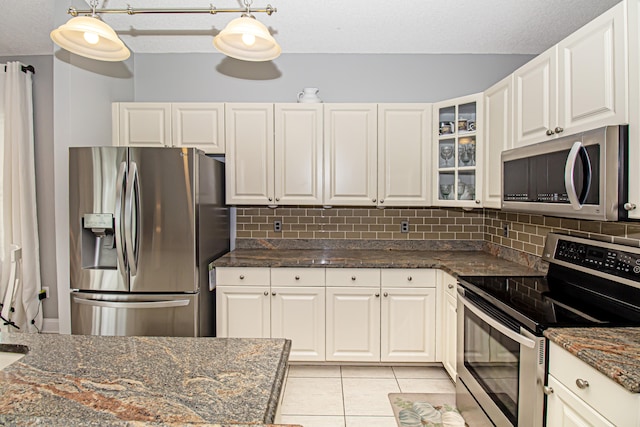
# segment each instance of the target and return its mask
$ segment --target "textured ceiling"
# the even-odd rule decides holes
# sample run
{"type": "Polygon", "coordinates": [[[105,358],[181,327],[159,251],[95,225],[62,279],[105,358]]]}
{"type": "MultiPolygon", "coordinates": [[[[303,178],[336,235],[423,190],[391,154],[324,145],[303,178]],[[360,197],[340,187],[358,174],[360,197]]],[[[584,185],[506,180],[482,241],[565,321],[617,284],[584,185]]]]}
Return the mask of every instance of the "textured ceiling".
{"type": "MultiPolygon", "coordinates": [[[[282,47],[283,53],[465,53],[536,54],[543,51],[621,0],[400,0],[390,1],[350,0],[254,0],[253,7],[260,8],[269,3],[279,10],[272,15],[256,14],[256,18],[267,25],[282,47]]],[[[138,53],[183,52],[214,52],[212,37],[237,15],[227,13],[214,15],[104,15],[102,19],[113,27],[132,51],[138,53]]],[[[67,6],[79,1],[43,0],[2,0],[0,18],[0,56],[52,54],[54,47],[48,36],[54,25],[54,14],[63,16],[67,6]]],[[[129,4],[135,8],[209,8],[211,3],[218,8],[240,8],[240,0],[100,0],[100,7],[125,8],[129,4]]]]}

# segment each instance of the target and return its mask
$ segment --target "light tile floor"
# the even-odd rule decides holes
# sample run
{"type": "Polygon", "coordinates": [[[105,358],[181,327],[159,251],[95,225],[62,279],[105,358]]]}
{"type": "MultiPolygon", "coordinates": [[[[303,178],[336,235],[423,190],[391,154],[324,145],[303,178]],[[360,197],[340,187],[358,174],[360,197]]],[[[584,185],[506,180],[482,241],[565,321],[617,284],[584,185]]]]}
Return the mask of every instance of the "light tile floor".
{"type": "Polygon", "coordinates": [[[281,423],[300,424],[306,427],[397,427],[388,397],[388,393],[455,393],[455,387],[443,368],[435,367],[380,367],[309,365],[290,365],[281,410],[281,423]]]}

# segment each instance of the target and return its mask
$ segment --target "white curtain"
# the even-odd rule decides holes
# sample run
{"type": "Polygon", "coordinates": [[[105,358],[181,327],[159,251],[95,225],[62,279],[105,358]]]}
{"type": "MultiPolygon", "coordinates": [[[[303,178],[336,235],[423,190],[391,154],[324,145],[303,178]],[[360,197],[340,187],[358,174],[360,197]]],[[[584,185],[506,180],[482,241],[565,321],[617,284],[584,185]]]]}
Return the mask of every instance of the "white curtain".
{"type": "Polygon", "coordinates": [[[1,179],[0,192],[0,301],[3,305],[2,317],[14,323],[19,329],[0,321],[1,330],[16,332],[35,332],[42,328],[42,315],[38,294],[41,289],[38,228],[37,228],[35,176],[32,87],[32,76],[30,72],[23,72],[20,62],[10,62],[5,65],[0,65],[0,175],[1,179]],[[9,310],[8,303],[14,310],[9,310]]]}

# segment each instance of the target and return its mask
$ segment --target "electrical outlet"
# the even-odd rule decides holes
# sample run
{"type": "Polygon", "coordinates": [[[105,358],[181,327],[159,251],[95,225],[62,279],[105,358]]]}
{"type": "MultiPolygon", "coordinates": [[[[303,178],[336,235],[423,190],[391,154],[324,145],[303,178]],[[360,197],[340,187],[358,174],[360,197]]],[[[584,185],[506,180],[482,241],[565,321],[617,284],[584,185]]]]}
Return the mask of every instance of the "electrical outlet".
{"type": "Polygon", "coordinates": [[[41,300],[47,298],[49,298],[49,287],[42,287],[41,291],[39,293],[38,298],[41,300]]]}
{"type": "Polygon", "coordinates": [[[508,237],[509,235],[509,224],[507,223],[503,223],[502,229],[503,233],[503,237],[508,237]]]}
{"type": "Polygon", "coordinates": [[[274,223],[274,231],[277,232],[281,232],[282,230],[282,221],[278,220],[275,220],[274,223]]]}
{"type": "Polygon", "coordinates": [[[401,221],[401,225],[400,230],[401,228],[401,233],[408,233],[409,231],[409,221],[405,220],[406,221],[401,221]]]}

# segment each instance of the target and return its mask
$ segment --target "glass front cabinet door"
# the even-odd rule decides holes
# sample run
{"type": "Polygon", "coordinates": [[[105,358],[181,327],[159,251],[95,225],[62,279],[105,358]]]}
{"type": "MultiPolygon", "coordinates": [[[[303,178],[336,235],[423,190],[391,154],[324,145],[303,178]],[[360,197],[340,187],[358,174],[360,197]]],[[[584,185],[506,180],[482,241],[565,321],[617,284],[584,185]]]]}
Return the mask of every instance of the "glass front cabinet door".
{"type": "Polygon", "coordinates": [[[481,199],[482,131],[482,101],[481,94],[476,94],[438,103],[434,105],[434,164],[435,177],[433,181],[436,186],[433,191],[433,206],[482,207],[481,199]]]}

